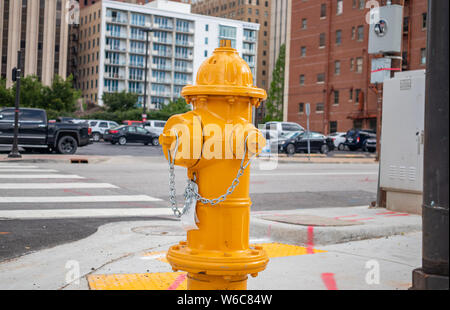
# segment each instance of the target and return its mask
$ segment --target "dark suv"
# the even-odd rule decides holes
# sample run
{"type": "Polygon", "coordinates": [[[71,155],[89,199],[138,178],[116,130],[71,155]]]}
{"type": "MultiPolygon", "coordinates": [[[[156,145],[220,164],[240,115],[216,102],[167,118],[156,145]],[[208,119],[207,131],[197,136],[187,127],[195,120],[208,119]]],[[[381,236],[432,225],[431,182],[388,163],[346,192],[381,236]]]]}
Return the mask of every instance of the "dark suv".
{"type": "Polygon", "coordinates": [[[346,140],[345,144],[351,151],[355,151],[359,149],[363,149],[364,151],[366,144],[366,140],[371,139],[376,139],[376,135],[375,131],[371,130],[366,130],[352,129],[347,132],[346,136],[346,140]]]}
{"type": "MultiPolygon", "coordinates": [[[[89,144],[89,127],[87,123],[76,124],[61,122],[48,122],[46,111],[41,109],[22,108],[19,110],[18,145],[26,150],[39,149],[49,151],[55,150],[62,154],[74,154],[78,147],[84,146],[89,144]]],[[[15,108],[0,108],[0,146],[8,146],[13,143],[14,131],[15,108]]]]}

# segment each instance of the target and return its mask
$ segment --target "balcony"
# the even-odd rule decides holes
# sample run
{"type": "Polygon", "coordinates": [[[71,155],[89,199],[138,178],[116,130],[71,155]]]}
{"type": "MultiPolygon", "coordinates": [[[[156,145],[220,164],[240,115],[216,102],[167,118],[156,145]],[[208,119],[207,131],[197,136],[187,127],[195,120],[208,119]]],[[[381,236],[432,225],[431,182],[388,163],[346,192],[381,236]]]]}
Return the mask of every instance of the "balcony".
{"type": "Polygon", "coordinates": [[[170,78],[164,78],[152,77],[151,80],[151,82],[156,83],[166,84],[170,84],[172,83],[172,79],[170,78]]]}
{"type": "Polygon", "coordinates": [[[143,75],[141,76],[131,75],[130,77],[129,75],[129,80],[136,81],[144,81],[144,77],[143,75]]]}
{"type": "Polygon", "coordinates": [[[256,42],[256,37],[248,36],[244,36],[244,41],[252,42],[256,42]]]}
{"type": "Polygon", "coordinates": [[[185,59],[189,60],[193,60],[193,56],[191,53],[190,55],[177,53],[175,54],[175,58],[185,59]]]}
{"type": "Polygon", "coordinates": [[[177,32],[186,33],[194,33],[194,28],[192,27],[187,28],[183,27],[177,27],[176,30],[177,32]]]}
{"type": "Polygon", "coordinates": [[[180,72],[191,73],[193,72],[193,68],[190,66],[187,67],[175,66],[175,71],[180,72]]]}
{"type": "Polygon", "coordinates": [[[126,64],[125,60],[118,59],[120,60],[115,59],[105,58],[105,64],[110,65],[116,65],[125,66],[126,64]]]}
{"type": "Polygon", "coordinates": [[[153,28],[156,29],[169,30],[173,30],[173,24],[170,23],[165,25],[163,24],[155,24],[157,23],[153,24],[153,28]]]}
{"type": "Polygon", "coordinates": [[[105,35],[108,37],[125,38],[127,37],[127,34],[124,32],[107,31],[106,31],[105,35]]]}
{"type": "Polygon", "coordinates": [[[109,16],[106,17],[106,22],[114,23],[119,24],[128,24],[128,22],[127,18],[119,16],[115,17],[109,16]]]}
{"type": "Polygon", "coordinates": [[[167,51],[153,50],[152,53],[152,55],[157,56],[168,57],[172,57],[172,51],[167,51]]]}
{"type": "Polygon", "coordinates": [[[184,46],[188,47],[192,47],[194,46],[194,42],[192,41],[188,41],[176,40],[176,45],[184,46]]]}
{"type": "Polygon", "coordinates": [[[136,49],[130,49],[129,52],[132,53],[137,54],[141,54],[145,55],[146,54],[146,50],[144,49],[140,49],[134,48],[136,49]]]}
{"type": "Polygon", "coordinates": [[[111,72],[105,72],[105,76],[106,78],[117,79],[125,79],[125,74],[122,72],[117,73],[111,72]]]}
{"type": "Polygon", "coordinates": [[[134,22],[132,20],[131,25],[137,27],[151,28],[152,26],[151,22],[149,21],[144,22],[146,23],[142,23],[134,22]]]}
{"type": "Polygon", "coordinates": [[[151,92],[150,92],[152,96],[167,97],[171,97],[171,95],[172,95],[170,91],[159,91],[151,90],[151,92]]]}
{"type": "Polygon", "coordinates": [[[144,41],[146,41],[146,35],[144,34],[140,35],[136,34],[131,34],[130,39],[144,41]]]}
{"type": "Polygon", "coordinates": [[[252,54],[252,55],[256,53],[256,50],[254,49],[249,49],[243,48],[243,54],[252,54]]]}
{"type": "Polygon", "coordinates": [[[130,61],[129,66],[132,67],[144,68],[145,66],[144,62],[140,63],[141,62],[131,62],[130,61]]]}
{"type": "Polygon", "coordinates": [[[153,42],[157,43],[168,44],[172,44],[173,42],[172,38],[161,38],[153,36],[153,42]]]}
{"type": "Polygon", "coordinates": [[[181,85],[185,86],[184,85],[192,84],[192,80],[185,80],[179,79],[175,79],[174,82],[174,84],[181,85]]]}
{"type": "Polygon", "coordinates": [[[124,46],[110,45],[106,45],[105,48],[107,50],[123,52],[126,52],[126,47],[124,46]]]}
{"type": "Polygon", "coordinates": [[[170,71],[172,68],[172,66],[170,65],[152,64],[151,67],[152,69],[156,69],[170,71]]]}

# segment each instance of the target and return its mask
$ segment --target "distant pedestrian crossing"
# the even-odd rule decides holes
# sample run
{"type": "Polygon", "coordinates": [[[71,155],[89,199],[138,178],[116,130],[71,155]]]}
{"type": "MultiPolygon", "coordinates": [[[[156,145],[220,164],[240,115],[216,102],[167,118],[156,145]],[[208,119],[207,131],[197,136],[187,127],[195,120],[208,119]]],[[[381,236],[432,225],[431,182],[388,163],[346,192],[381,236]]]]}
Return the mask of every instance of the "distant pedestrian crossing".
{"type": "Polygon", "coordinates": [[[82,176],[74,174],[66,174],[55,169],[47,169],[32,165],[8,164],[0,163],[0,220],[11,219],[20,219],[94,217],[141,217],[173,214],[169,208],[164,208],[161,203],[156,205],[149,205],[144,203],[163,202],[162,199],[142,194],[123,194],[124,189],[112,184],[89,180],[82,176]],[[86,192],[78,192],[81,188],[86,192]]]}

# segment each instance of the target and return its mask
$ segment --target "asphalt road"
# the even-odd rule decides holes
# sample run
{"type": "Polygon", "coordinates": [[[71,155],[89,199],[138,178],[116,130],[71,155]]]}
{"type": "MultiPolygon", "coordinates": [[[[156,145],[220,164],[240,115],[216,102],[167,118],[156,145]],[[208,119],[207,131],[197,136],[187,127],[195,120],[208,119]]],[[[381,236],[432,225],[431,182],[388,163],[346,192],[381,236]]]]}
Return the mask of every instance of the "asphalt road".
{"type": "MultiPolygon", "coordinates": [[[[153,219],[164,210],[166,219],[169,213],[168,190],[168,164],[161,155],[135,155],[133,150],[144,153],[161,152],[161,147],[128,146],[122,147],[99,144],[95,144],[83,150],[89,152],[99,148],[111,150],[109,155],[124,151],[132,153],[112,156],[109,161],[85,165],[49,162],[35,164],[17,163],[0,163],[0,260],[16,257],[30,252],[83,238],[95,232],[100,225],[113,221],[153,219]]],[[[376,198],[378,164],[278,164],[275,170],[263,170],[259,162],[255,162],[252,166],[250,193],[253,202],[252,211],[273,210],[285,210],[303,208],[340,207],[367,205],[376,198]]],[[[177,200],[182,203],[186,176],[186,169],[176,167],[177,200]]]]}

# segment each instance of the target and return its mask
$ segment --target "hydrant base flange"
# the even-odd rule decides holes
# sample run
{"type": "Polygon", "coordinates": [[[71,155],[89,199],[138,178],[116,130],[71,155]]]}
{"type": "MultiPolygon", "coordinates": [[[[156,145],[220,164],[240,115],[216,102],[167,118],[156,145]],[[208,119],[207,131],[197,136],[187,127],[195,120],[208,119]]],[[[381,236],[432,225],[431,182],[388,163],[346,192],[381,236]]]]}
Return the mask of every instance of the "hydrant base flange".
{"type": "Polygon", "coordinates": [[[220,276],[239,275],[255,274],[264,270],[268,263],[269,259],[266,253],[262,248],[258,247],[249,250],[228,252],[212,251],[203,251],[190,249],[183,241],[183,244],[173,246],[168,250],[167,259],[173,268],[195,274],[203,274],[220,276]]]}

